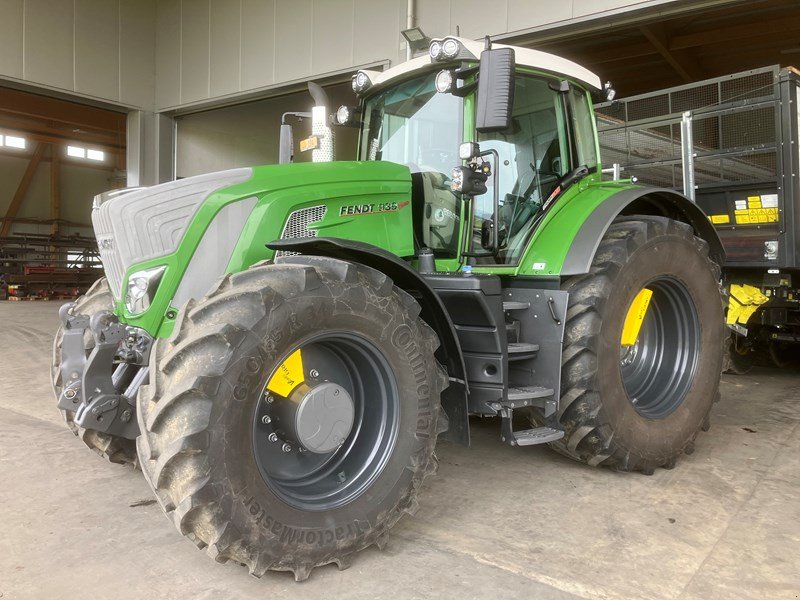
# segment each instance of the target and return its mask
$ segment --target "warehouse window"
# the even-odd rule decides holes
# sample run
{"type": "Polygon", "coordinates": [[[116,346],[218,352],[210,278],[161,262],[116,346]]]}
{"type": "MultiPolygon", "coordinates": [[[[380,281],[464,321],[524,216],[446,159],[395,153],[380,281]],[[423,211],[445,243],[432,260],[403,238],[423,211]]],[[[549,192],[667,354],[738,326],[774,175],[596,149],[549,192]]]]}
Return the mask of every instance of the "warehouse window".
{"type": "Polygon", "coordinates": [[[102,161],[105,159],[105,155],[103,151],[92,149],[88,149],[84,147],[71,145],[67,147],[67,155],[71,157],[91,160],[96,161],[102,161]]]}
{"type": "Polygon", "coordinates": [[[4,135],[0,135],[0,146],[3,146],[11,148],[22,149],[26,149],[26,142],[25,138],[20,137],[16,136],[4,135]]]}

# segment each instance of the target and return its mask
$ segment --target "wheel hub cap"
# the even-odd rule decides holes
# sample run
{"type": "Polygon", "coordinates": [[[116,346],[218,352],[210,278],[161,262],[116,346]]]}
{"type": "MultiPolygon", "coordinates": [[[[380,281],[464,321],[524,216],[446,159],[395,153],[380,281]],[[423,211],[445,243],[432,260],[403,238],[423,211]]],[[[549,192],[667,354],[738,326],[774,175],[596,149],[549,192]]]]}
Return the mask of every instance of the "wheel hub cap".
{"type": "Polygon", "coordinates": [[[326,454],[341,446],[352,430],[355,412],[353,400],[343,387],[333,382],[324,382],[310,388],[303,384],[288,398],[282,398],[277,402],[274,410],[277,428],[280,436],[308,451],[319,454],[326,454]]]}

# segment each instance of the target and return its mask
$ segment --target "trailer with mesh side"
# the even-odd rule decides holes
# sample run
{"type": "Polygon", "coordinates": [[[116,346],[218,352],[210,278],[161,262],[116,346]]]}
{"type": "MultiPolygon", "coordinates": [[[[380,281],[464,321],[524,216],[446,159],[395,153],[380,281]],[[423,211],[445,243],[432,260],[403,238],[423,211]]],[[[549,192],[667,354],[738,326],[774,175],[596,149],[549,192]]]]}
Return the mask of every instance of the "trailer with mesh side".
{"type": "Polygon", "coordinates": [[[642,183],[681,190],[703,209],[719,234],[726,252],[722,281],[727,292],[726,322],[731,332],[726,349],[731,371],[744,372],[765,358],[779,367],[794,361],[800,341],[800,129],[800,71],[772,66],[666,89],[595,106],[601,152],[605,165],[613,164],[623,177],[634,177],[642,183]]]}

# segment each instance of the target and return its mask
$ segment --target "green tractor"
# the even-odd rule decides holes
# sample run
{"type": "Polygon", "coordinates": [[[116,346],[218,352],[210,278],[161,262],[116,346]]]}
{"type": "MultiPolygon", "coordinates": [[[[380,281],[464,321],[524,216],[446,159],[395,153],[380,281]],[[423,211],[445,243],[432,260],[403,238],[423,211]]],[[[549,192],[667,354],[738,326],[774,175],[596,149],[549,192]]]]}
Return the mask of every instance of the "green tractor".
{"type": "MultiPolygon", "coordinates": [[[[220,562],[232,560],[259,577],[269,570],[292,571],[300,581],[316,566],[333,563],[344,569],[354,553],[373,544],[380,546],[403,513],[414,513],[423,479],[436,469],[435,446],[439,438],[469,445],[469,416],[497,417],[500,441],[516,447],[547,443],[559,453],[590,465],[652,474],[656,467],[672,468],[681,453],[689,454],[718,394],[724,328],[719,286],[723,249],[710,221],[697,206],[677,192],[602,179],[591,96],[611,91],[594,74],[570,61],[534,50],[449,37],[431,42],[430,53],[382,72],[360,71],[351,80],[361,104],[337,111],[338,123],[359,127],[358,161],[282,164],[206,174],[148,188],[104,194],[96,198],[92,217],[106,277],[75,303],[64,305],[54,347],[53,378],[58,405],[76,436],[111,461],[138,464],[166,514],[181,533],[220,562]]],[[[319,160],[330,160],[333,136],[322,105],[312,110],[313,136],[302,143],[319,160]]]]}

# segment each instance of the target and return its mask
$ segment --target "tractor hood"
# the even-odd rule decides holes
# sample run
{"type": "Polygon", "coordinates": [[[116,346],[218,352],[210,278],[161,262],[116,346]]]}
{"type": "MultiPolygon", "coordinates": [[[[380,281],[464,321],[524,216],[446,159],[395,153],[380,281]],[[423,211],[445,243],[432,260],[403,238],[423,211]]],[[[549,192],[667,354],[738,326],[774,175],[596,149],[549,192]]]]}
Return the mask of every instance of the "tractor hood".
{"type": "Polygon", "coordinates": [[[404,258],[414,253],[412,223],[410,170],[402,165],[377,161],[285,164],[232,170],[192,177],[152,187],[106,193],[95,198],[92,218],[103,266],[117,304],[115,312],[121,321],[146,329],[151,335],[167,335],[180,307],[189,300],[202,298],[223,275],[243,270],[275,255],[265,244],[276,239],[324,236],[345,238],[374,244],[404,258]]]}

